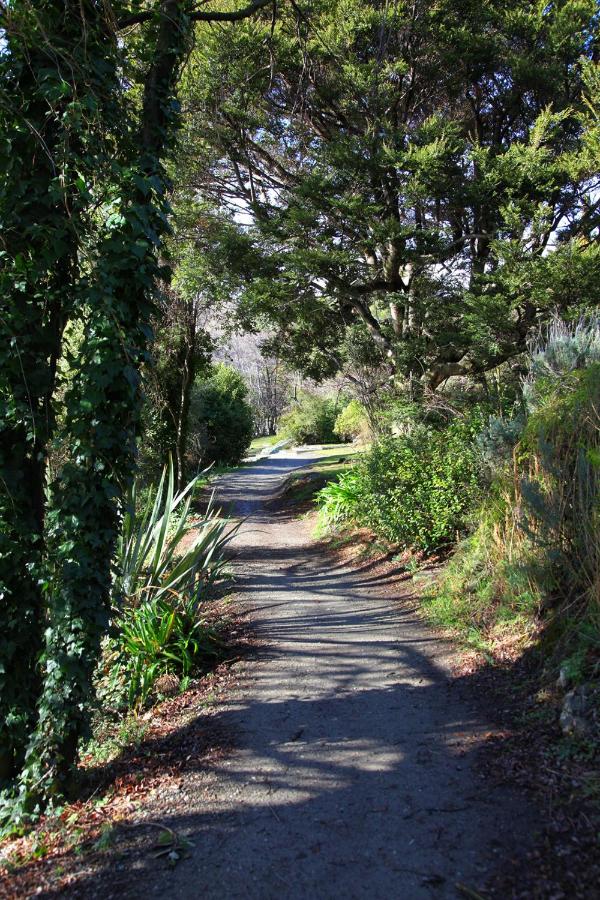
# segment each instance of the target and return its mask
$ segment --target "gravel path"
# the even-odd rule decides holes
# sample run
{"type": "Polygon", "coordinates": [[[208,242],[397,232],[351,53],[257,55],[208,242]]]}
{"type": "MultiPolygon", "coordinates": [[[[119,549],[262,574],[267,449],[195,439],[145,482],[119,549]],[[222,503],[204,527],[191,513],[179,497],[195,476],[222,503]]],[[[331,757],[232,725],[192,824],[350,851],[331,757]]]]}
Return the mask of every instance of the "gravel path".
{"type": "Polygon", "coordinates": [[[157,815],[189,835],[194,844],[189,858],[157,879],[153,888],[132,888],[131,896],[159,895],[171,898],[405,898],[410,899],[467,896],[456,884],[478,891],[486,876],[527,841],[532,815],[525,800],[502,788],[489,788],[475,768],[475,750],[493,723],[479,712],[469,690],[454,683],[449,670],[449,648],[426,628],[416,615],[408,583],[365,564],[356,571],[334,563],[312,540],[308,523],[265,510],[264,502],[276,492],[288,471],[310,460],[282,453],[219,482],[219,497],[249,519],[238,541],[239,590],[266,644],[258,660],[248,663],[242,685],[213,715],[235,739],[236,749],[193,775],[177,799],[165,796],[157,815]]]}

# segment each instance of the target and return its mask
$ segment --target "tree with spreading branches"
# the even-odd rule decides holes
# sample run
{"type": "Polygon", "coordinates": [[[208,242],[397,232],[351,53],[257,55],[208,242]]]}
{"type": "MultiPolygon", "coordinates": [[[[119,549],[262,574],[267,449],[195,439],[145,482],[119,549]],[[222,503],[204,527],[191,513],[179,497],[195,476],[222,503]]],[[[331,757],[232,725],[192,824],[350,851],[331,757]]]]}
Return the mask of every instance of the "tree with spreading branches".
{"type": "Polygon", "coordinates": [[[275,24],[264,17],[250,21],[224,39],[210,33],[194,52],[185,85],[186,135],[183,166],[194,194],[213,207],[214,230],[221,229],[218,257],[225,281],[237,272],[240,315],[273,324],[289,359],[309,374],[329,374],[345,361],[342,350],[348,329],[360,328],[389,372],[436,388],[452,375],[476,377],[523,352],[532,334],[555,311],[568,316],[598,299],[600,198],[597,161],[586,151],[586,110],[600,102],[594,87],[598,15],[595,0],[563,0],[548,4],[518,0],[417,0],[397,3],[319,0],[310,4],[295,1],[282,8],[275,24]]]}

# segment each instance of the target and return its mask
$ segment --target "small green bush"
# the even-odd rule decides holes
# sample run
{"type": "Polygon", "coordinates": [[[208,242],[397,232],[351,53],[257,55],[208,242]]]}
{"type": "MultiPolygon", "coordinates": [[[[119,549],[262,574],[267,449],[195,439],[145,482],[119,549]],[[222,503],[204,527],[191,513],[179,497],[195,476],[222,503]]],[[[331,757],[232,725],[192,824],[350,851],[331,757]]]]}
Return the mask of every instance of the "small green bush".
{"type": "Polygon", "coordinates": [[[356,467],[346,472],[342,472],[335,481],[330,482],[316,494],[316,501],[319,507],[319,518],[317,530],[321,533],[335,529],[355,518],[357,511],[357,506],[360,494],[360,478],[356,467]]]}
{"type": "Polygon", "coordinates": [[[355,517],[360,524],[370,527],[379,536],[398,546],[429,551],[454,542],[460,532],[464,531],[470,513],[480,493],[480,458],[474,440],[480,419],[475,415],[469,420],[456,420],[440,432],[421,425],[405,436],[383,438],[374,445],[358,466],[358,492],[355,517]]]}
{"type": "Polygon", "coordinates": [[[235,370],[223,364],[215,366],[211,377],[197,382],[194,386],[190,405],[188,461],[194,470],[215,463],[219,465],[233,466],[239,464],[251,443],[253,435],[253,416],[251,407],[247,399],[248,389],[241,375],[235,370]]]}
{"type": "Polygon", "coordinates": [[[355,399],[352,399],[342,410],[338,415],[335,421],[333,432],[340,438],[347,441],[356,440],[368,440],[371,435],[371,431],[366,411],[363,405],[355,399]]]}
{"type": "Polygon", "coordinates": [[[422,426],[415,427],[408,435],[382,438],[365,454],[351,472],[343,474],[337,482],[326,486],[318,495],[321,528],[334,527],[349,521],[371,528],[378,536],[400,547],[430,551],[455,541],[459,533],[464,531],[470,513],[480,494],[480,455],[474,442],[482,418],[476,413],[468,420],[455,420],[442,431],[422,426]]]}
{"type": "Polygon", "coordinates": [[[169,600],[158,598],[125,610],[119,620],[120,634],[119,643],[127,676],[127,697],[129,706],[143,705],[147,700],[158,678],[166,674],[174,674],[180,677],[186,677],[202,669],[207,663],[221,652],[222,646],[217,629],[200,616],[198,602],[194,597],[188,598],[182,597],[169,600]]]}
{"type": "Polygon", "coordinates": [[[334,429],[339,409],[334,400],[304,391],[299,396],[298,401],[279,419],[279,433],[284,437],[290,438],[296,445],[306,444],[335,443],[340,441],[334,429]]]}

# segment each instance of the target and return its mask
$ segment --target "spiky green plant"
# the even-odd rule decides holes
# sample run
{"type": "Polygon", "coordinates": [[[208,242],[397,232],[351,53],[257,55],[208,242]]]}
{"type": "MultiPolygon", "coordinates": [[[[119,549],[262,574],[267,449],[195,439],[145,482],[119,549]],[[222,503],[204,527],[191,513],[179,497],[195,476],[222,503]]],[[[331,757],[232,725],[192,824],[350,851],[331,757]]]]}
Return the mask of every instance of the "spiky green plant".
{"type": "Polygon", "coordinates": [[[148,698],[158,677],[168,673],[186,677],[205,666],[221,652],[223,644],[216,627],[210,624],[201,616],[198,603],[192,598],[175,597],[170,601],[163,597],[158,597],[126,610],[120,617],[120,646],[126,660],[127,677],[127,698],[129,706],[143,705],[148,698]]]}
{"type": "Polygon", "coordinates": [[[135,482],[128,497],[115,559],[115,577],[112,595],[117,606],[138,604],[160,598],[167,599],[175,594],[197,598],[202,588],[217,578],[226,562],[224,550],[240,527],[221,517],[221,512],[213,506],[213,496],[202,519],[194,522],[190,515],[190,508],[197,477],[180,491],[176,493],[173,467],[170,463],[165,469],[155,492],[151,491],[142,510],[138,511],[138,487],[135,482]],[[189,541],[190,535],[195,532],[195,537],[189,541]]]}
{"type": "Polygon", "coordinates": [[[199,522],[191,517],[191,503],[197,477],[180,491],[176,491],[172,464],[164,470],[156,490],[150,492],[144,506],[138,511],[138,487],[134,484],[129,495],[115,560],[113,640],[109,649],[112,662],[105,669],[118,669],[121,676],[118,680],[125,688],[127,705],[134,707],[146,702],[158,677],[168,672],[184,677],[205,666],[207,661],[220,652],[221,644],[217,629],[208,623],[202,609],[209,587],[222,572],[226,562],[226,548],[241,526],[223,518],[211,499],[207,511],[199,522]]]}
{"type": "Polygon", "coordinates": [[[350,470],[339,474],[337,481],[330,482],[316,494],[316,501],[319,507],[319,515],[317,529],[319,533],[334,530],[340,526],[352,520],[356,507],[360,485],[360,479],[357,471],[350,470]]]}

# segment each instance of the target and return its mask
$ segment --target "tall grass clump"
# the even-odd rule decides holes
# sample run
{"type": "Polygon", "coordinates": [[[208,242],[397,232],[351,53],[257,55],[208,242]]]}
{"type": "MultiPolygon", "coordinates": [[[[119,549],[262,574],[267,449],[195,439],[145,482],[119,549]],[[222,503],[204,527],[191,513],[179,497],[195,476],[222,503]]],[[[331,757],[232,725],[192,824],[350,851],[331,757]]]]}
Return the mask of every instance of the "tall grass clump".
{"type": "Polygon", "coordinates": [[[358,503],[360,496],[361,486],[360,473],[357,466],[338,475],[337,479],[326,484],[316,495],[316,500],[319,510],[318,516],[317,533],[321,534],[338,529],[342,526],[352,521],[358,515],[358,503]]]}
{"type": "MultiPolygon", "coordinates": [[[[524,384],[522,408],[513,421],[507,423],[506,434],[515,433],[514,445],[508,455],[498,454],[488,498],[478,514],[479,524],[475,532],[462,543],[436,591],[427,602],[433,621],[496,642],[503,629],[527,638],[542,629],[549,649],[557,660],[575,654],[586,661],[582,669],[596,669],[600,660],[600,325],[594,320],[570,326],[557,322],[550,329],[545,341],[532,348],[530,372],[524,384]]],[[[497,421],[479,443],[497,446],[497,421]]]]}

